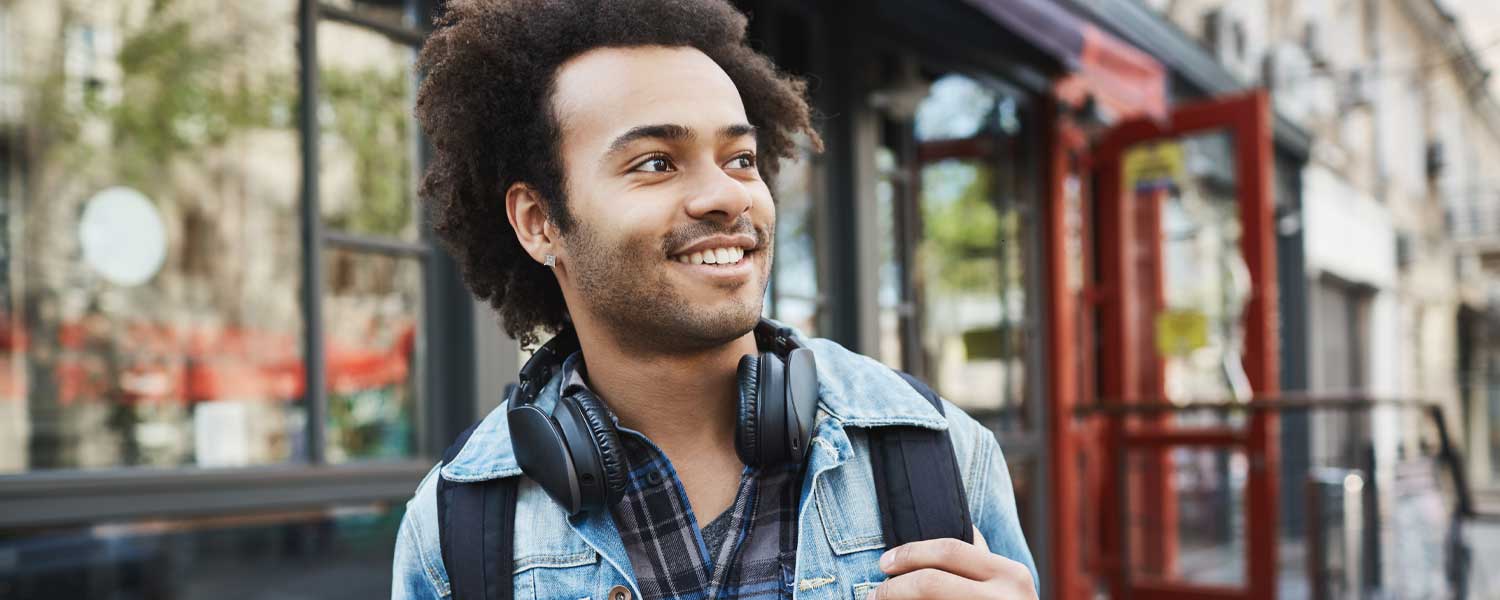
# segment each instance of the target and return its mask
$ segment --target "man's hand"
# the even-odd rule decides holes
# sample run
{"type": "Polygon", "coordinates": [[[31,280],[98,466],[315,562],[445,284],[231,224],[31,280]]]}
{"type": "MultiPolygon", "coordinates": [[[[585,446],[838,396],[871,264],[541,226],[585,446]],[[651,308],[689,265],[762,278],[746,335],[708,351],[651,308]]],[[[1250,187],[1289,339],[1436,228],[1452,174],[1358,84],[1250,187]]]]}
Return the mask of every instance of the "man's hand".
{"type": "Polygon", "coordinates": [[[887,551],[880,559],[880,568],[889,578],[870,593],[866,600],[932,600],[955,599],[1031,600],[1037,597],[1029,569],[1023,564],[992,553],[976,527],[974,533],[975,543],[971,545],[952,538],[912,542],[887,551]]]}

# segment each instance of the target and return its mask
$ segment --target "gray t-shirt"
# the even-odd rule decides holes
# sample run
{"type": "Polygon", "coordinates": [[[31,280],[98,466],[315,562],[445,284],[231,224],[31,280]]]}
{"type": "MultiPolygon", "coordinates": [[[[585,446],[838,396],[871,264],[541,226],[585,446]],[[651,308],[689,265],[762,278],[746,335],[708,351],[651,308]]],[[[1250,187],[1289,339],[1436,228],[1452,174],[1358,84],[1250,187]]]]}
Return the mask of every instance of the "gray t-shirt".
{"type": "Polygon", "coordinates": [[[728,535],[732,510],[726,510],[701,529],[702,536],[711,556],[716,554],[728,535]]]}

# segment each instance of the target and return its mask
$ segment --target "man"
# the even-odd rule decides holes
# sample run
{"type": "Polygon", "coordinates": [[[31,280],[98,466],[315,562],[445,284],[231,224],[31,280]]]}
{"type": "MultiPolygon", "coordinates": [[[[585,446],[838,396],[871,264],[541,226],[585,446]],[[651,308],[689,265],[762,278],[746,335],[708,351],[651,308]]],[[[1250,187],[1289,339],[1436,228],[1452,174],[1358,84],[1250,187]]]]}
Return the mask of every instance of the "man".
{"type": "MultiPolygon", "coordinates": [[[[421,190],[435,227],[476,296],[493,304],[510,336],[533,345],[540,334],[571,330],[579,346],[535,398],[548,411],[573,394],[588,394],[607,406],[594,425],[612,427],[608,445],[620,455],[619,497],[590,511],[561,505],[562,492],[540,489],[535,472],[518,479],[512,575],[515,597],[578,598],[1034,598],[1035,569],[1017,520],[1011,484],[994,435],[949,403],[944,416],[890,369],[825,340],[805,342],[816,357],[817,418],[805,462],[748,466],[736,447],[741,357],[762,351],[755,335],[772,261],[775,206],[766,181],[802,133],[818,147],[802,82],[785,75],[745,44],[745,18],[721,0],[614,0],[586,2],[480,0],[449,2],[419,58],[424,77],[415,111],[436,152],[421,190]],[[883,424],[949,429],[977,534],[972,545],[952,538],[909,543],[885,553],[868,456],[868,431],[883,424]]],[[[518,456],[537,449],[513,445],[505,405],[482,421],[454,458],[428,475],[409,504],[396,546],[394,598],[446,598],[451,578],[439,538],[438,479],[449,483],[519,476],[518,456]]]]}

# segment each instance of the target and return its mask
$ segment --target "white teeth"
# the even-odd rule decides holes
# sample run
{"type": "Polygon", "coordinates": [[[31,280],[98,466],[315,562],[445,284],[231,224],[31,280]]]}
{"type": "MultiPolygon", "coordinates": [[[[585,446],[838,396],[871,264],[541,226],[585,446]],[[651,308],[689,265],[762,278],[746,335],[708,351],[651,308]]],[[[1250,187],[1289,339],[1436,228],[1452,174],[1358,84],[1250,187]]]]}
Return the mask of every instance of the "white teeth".
{"type": "Polygon", "coordinates": [[[745,249],[736,247],[709,249],[688,254],[679,255],[674,259],[684,264],[735,264],[743,260],[746,254],[745,249]]]}

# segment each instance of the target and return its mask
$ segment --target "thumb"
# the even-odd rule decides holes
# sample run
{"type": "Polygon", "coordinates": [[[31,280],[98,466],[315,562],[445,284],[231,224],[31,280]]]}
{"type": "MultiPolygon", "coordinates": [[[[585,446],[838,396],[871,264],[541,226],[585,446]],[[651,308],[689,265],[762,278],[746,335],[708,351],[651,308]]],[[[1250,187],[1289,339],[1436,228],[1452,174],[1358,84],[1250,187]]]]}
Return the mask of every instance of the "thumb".
{"type": "Polygon", "coordinates": [[[973,532],[974,544],[987,552],[989,551],[987,543],[981,532],[977,527],[973,527],[973,532]]]}

